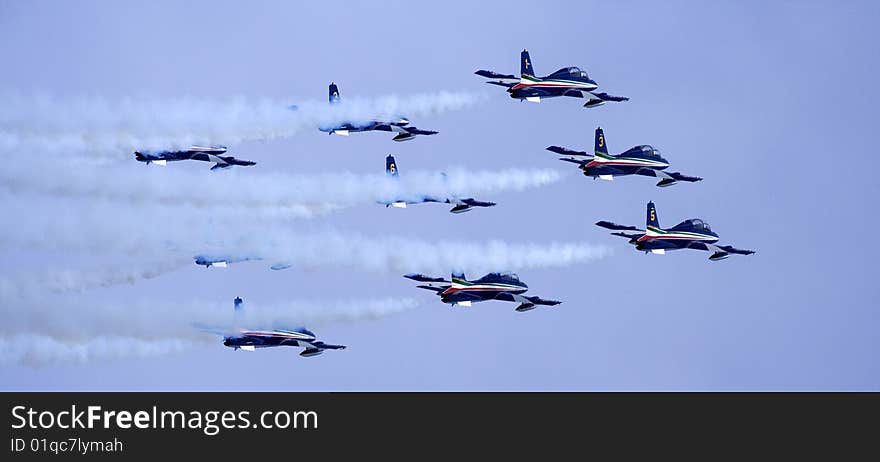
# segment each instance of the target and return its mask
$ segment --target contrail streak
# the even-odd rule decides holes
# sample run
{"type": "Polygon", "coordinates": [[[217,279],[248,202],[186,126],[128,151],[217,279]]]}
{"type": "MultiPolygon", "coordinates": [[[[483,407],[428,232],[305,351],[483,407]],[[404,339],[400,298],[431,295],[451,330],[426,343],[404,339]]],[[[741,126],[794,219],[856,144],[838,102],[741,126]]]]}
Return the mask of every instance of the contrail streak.
{"type": "Polygon", "coordinates": [[[237,97],[220,99],[135,97],[112,100],[95,96],[63,97],[41,94],[0,93],[0,147],[11,149],[36,145],[51,150],[73,150],[97,156],[129,156],[134,149],[149,150],[180,148],[193,144],[233,144],[248,140],[267,140],[292,136],[301,131],[341,122],[405,116],[416,117],[460,109],[476,104],[484,98],[481,94],[444,91],[406,96],[393,95],[375,98],[352,98],[339,105],[330,105],[323,101],[296,102],[296,110],[288,109],[292,101],[266,98],[237,97]]]}
{"type": "Polygon", "coordinates": [[[564,176],[555,170],[510,168],[493,171],[476,171],[460,168],[451,169],[446,173],[419,171],[408,172],[400,178],[391,178],[382,173],[360,174],[345,172],[310,174],[250,173],[241,170],[194,176],[190,172],[176,171],[172,168],[93,167],[80,169],[73,165],[56,165],[57,161],[23,159],[6,165],[0,173],[0,188],[12,193],[36,193],[60,197],[79,196],[132,203],[183,204],[201,208],[234,207],[265,209],[265,213],[296,218],[309,218],[326,214],[344,207],[410,199],[426,196],[442,198],[483,196],[506,191],[518,191],[545,186],[558,181],[564,176]]]}
{"type": "Polygon", "coordinates": [[[37,367],[57,363],[85,363],[97,360],[106,360],[163,355],[183,351],[194,346],[192,342],[174,339],[146,340],[116,336],[109,336],[73,341],[60,340],[52,337],[38,334],[14,334],[12,335],[0,335],[0,366],[19,365],[37,367]]]}
{"type": "Polygon", "coordinates": [[[310,327],[343,322],[352,322],[380,318],[418,307],[416,300],[406,298],[357,299],[332,301],[324,300],[306,300],[269,303],[247,303],[243,315],[234,317],[231,300],[222,302],[202,300],[186,302],[156,300],[120,303],[98,302],[80,297],[68,296],[61,299],[48,298],[37,292],[25,290],[0,279],[0,294],[4,302],[0,305],[0,314],[5,320],[0,326],[0,363],[15,363],[30,364],[57,361],[81,361],[164,354],[180,350],[198,344],[220,344],[219,333],[234,334],[238,328],[293,328],[306,325],[310,327]],[[211,326],[213,334],[196,326],[211,326]]]}
{"type": "Polygon", "coordinates": [[[477,241],[429,240],[404,236],[367,236],[354,232],[342,232],[331,229],[312,231],[298,231],[287,225],[252,222],[249,216],[230,213],[222,208],[206,213],[184,207],[141,206],[136,208],[126,208],[113,203],[92,202],[88,208],[69,206],[63,199],[41,203],[8,200],[7,217],[14,226],[0,228],[0,248],[33,249],[101,254],[126,255],[132,258],[141,258],[145,255],[175,255],[179,258],[205,253],[260,257],[271,263],[286,263],[304,269],[348,269],[378,272],[446,272],[457,270],[472,272],[557,267],[588,262],[609,255],[609,248],[580,242],[512,243],[501,240],[477,241]]]}

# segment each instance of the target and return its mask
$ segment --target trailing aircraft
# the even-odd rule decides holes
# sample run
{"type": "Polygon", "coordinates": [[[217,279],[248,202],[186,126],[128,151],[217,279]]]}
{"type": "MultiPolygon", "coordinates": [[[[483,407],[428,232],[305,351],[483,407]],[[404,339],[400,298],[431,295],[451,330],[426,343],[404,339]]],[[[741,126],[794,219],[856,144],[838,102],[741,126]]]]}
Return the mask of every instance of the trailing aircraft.
{"type": "Polygon", "coordinates": [[[660,155],[660,151],[649,145],[641,145],[633,147],[618,155],[609,155],[603,129],[599,127],[595,132],[594,155],[582,151],[578,151],[558,146],[551,146],[545,149],[566,156],[559,159],[577,164],[585,176],[611,181],[616,176],[638,175],[655,177],[660,179],[656,186],[663,187],[673,185],[680,181],[691,182],[702,181],[700,177],[687,176],[678,172],[664,172],[669,166],[669,162],[660,155]]]}
{"type": "Polygon", "coordinates": [[[157,152],[153,153],[136,151],[134,154],[137,161],[143,162],[148,165],[152,164],[164,166],[170,161],[194,160],[216,163],[210,170],[226,169],[236,166],[251,166],[256,164],[256,162],[237,159],[232,156],[222,156],[228,149],[223,146],[192,146],[183,150],[170,150],[157,152]]]}
{"type": "Polygon", "coordinates": [[[598,221],[596,225],[613,231],[613,235],[629,238],[629,243],[645,253],[664,254],[667,250],[690,249],[709,251],[713,252],[709,259],[715,261],[727,258],[732,254],[749,255],[756,252],[749,250],[744,250],[729,246],[720,246],[716,244],[719,239],[719,235],[712,231],[708,223],[696,218],[686,220],[670,228],[666,229],[660,227],[658,216],[653,202],[648,202],[647,207],[646,229],[642,229],[632,226],[619,225],[608,221],[598,221]]]}
{"type": "Polygon", "coordinates": [[[475,302],[495,300],[519,303],[515,311],[522,312],[532,310],[538,305],[559,305],[560,301],[542,299],[536,296],[527,296],[521,295],[528,290],[528,286],[519,280],[518,275],[511,273],[490,273],[478,279],[470,281],[465,278],[464,273],[452,274],[451,280],[431,277],[420,274],[408,274],[404,277],[424,284],[416,287],[436,292],[442,302],[457,306],[469,307],[475,302]]]}
{"type": "MultiPolygon", "coordinates": [[[[202,330],[218,334],[223,336],[223,345],[237,350],[254,351],[259,348],[264,348],[285,346],[305,348],[299,355],[309,357],[322,354],[326,350],[346,349],[346,346],[329,344],[316,340],[316,334],[303,327],[292,329],[234,329],[230,333],[219,329],[202,327],[202,330]]],[[[238,296],[234,301],[234,309],[237,316],[243,311],[243,300],[238,296]]]]}
{"type": "MultiPolygon", "coordinates": [[[[427,130],[423,130],[410,125],[410,121],[405,117],[401,116],[391,120],[372,119],[374,120],[347,121],[326,126],[319,127],[320,131],[333,135],[347,136],[351,133],[356,132],[377,131],[393,132],[398,134],[391,139],[398,142],[411,140],[420,135],[433,135],[438,133],[437,131],[427,130]]],[[[341,100],[339,93],[338,87],[335,83],[331,83],[329,87],[329,103],[332,105],[340,104],[341,100]]]]}
{"type": "MultiPolygon", "coordinates": [[[[416,194],[408,197],[398,197],[392,200],[382,201],[378,202],[388,207],[405,208],[410,204],[429,203],[444,203],[453,205],[450,213],[461,213],[469,211],[476,207],[489,207],[497,205],[492,202],[477,201],[473,198],[443,197],[438,197],[422,194],[416,194]]],[[[386,175],[391,178],[395,179],[399,178],[399,171],[396,161],[392,155],[386,156],[386,175]]]]}

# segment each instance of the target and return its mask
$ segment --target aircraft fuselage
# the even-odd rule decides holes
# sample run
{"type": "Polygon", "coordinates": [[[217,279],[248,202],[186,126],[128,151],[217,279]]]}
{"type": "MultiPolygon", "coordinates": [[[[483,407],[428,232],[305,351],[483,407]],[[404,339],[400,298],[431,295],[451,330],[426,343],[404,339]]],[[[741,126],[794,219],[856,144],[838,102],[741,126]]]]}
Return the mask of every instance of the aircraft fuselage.
{"type": "Polygon", "coordinates": [[[639,250],[649,251],[660,250],[672,250],[688,248],[693,243],[698,242],[709,244],[714,244],[719,240],[719,236],[713,232],[704,230],[687,225],[687,221],[676,226],[666,230],[652,226],[648,226],[645,234],[630,241],[639,250]]]}

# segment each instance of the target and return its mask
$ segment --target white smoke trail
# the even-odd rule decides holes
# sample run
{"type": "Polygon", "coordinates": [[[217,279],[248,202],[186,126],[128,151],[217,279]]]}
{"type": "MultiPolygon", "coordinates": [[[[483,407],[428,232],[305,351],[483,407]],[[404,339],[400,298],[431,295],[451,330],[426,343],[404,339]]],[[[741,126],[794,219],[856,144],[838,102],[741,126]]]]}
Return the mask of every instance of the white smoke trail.
{"type": "Polygon", "coordinates": [[[454,270],[473,272],[568,266],[601,258],[609,254],[608,248],[579,242],[563,243],[510,243],[500,240],[478,242],[421,239],[395,236],[372,237],[352,232],[339,232],[332,229],[308,232],[292,230],[289,226],[253,221],[246,215],[229,214],[222,208],[206,214],[186,207],[166,207],[146,205],[135,208],[122,207],[114,203],[92,202],[87,209],[69,206],[66,200],[55,199],[42,205],[35,201],[7,201],[7,216],[16,226],[0,228],[0,248],[35,249],[54,251],[76,251],[94,254],[124,254],[137,259],[152,255],[174,252],[178,257],[193,256],[201,253],[261,257],[271,263],[287,263],[303,269],[348,269],[383,272],[448,272],[454,270]]]}
{"type": "Polygon", "coordinates": [[[31,274],[20,274],[16,279],[0,279],[0,294],[7,294],[12,293],[8,286],[14,286],[21,292],[49,291],[54,293],[83,292],[89,290],[127,284],[132,285],[139,281],[153,279],[168,273],[193,264],[192,258],[175,256],[169,253],[166,257],[162,258],[155,256],[149,259],[140,260],[127,264],[114,267],[105,267],[98,269],[53,269],[31,274]]]}
{"type": "Polygon", "coordinates": [[[267,140],[291,136],[301,131],[348,121],[370,120],[377,118],[416,117],[465,108],[482,101],[483,95],[458,92],[439,92],[404,96],[387,96],[376,98],[347,98],[342,104],[330,105],[323,101],[308,101],[296,104],[296,110],[289,109],[291,101],[274,99],[238,97],[218,99],[133,97],[114,100],[93,96],[60,97],[44,94],[26,94],[3,92],[0,96],[0,148],[7,150],[37,146],[57,152],[69,151],[86,152],[93,156],[128,157],[134,149],[153,150],[185,147],[191,144],[233,144],[248,140],[267,140]]]}
{"type": "Polygon", "coordinates": [[[247,303],[242,315],[233,316],[231,301],[221,302],[204,301],[172,302],[159,300],[118,303],[100,302],[70,296],[55,300],[0,279],[0,315],[5,320],[0,325],[0,364],[9,363],[33,364],[55,361],[84,361],[165,354],[199,344],[220,344],[221,335],[232,335],[239,329],[295,328],[306,325],[312,328],[332,323],[351,322],[380,318],[415,308],[418,304],[415,300],[387,298],[328,301],[324,300],[307,300],[260,304],[247,303]]]}
{"type": "Polygon", "coordinates": [[[35,193],[61,197],[82,196],[137,204],[146,203],[183,204],[201,208],[259,207],[276,216],[307,218],[321,215],[346,207],[409,199],[414,200],[424,196],[441,198],[477,196],[507,191],[518,191],[545,186],[559,181],[563,176],[555,170],[509,168],[496,171],[473,171],[462,168],[451,169],[447,174],[422,171],[407,172],[399,178],[391,178],[382,173],[364,174],[342,172],[307,175],[234,171],[193,176],[190,172],[179,171],[172,168],[144,168],[140,166],[88,168],[79,168],[69,165],[56,165],[56,161],[30,159],[8,164],[0,172],[0,188],[12,193],[35,193]]]}
{"type": "Polygon", "coordinates": [[[36,367],[59,363],[72,363],[81,364],[97,360],[107,360],[165,355],[186,350],[193,347],[192,342],[174,339],[148,340],[115,336],[99,337],[74,341],[62,340],[39,334],[16,334],[0,336],[0,366],[19,365],[36,367]]]}

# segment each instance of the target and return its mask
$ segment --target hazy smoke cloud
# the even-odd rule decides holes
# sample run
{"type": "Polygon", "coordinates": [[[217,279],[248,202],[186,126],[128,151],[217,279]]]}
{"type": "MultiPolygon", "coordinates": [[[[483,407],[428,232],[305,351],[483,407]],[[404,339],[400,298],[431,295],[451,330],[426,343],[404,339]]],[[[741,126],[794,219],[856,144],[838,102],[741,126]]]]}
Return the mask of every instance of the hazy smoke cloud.
{"type": "Polygon", "coordinates": [[[341,232],[331,229],[302,231],[285,224],[256,222],[246,215],[220,208],[208,213],[185,207],[166,207],[144,204],[136,208],[127,208],[115,203],[94,201],[88,209],[69,207],[64,199],[33,201],[8,201],[8,217],[16,226],[0,228],[0,248],[77,251],[82,253],[128,255],[134,258],[174,255],[178,258],[202,254],[262,257],[268,263],[288,263],[304,269],[347,269],[397,273],[414,271],[447,273],[454,270],[473,272],[512,270],[564,266],[591,261],[609,255],[608,248],[579,242],[561,243],[509,243],[502,240],[479,241],[429,240],[404,236],[367,236],[354,232],[341,232]]]}
{"type": "Polygon", "coordinates": [[[143,357],[161,355],[182,351],[192,347],[192,342],[172,339],[152,340],[114,336],[99,337],[74,341],[59,340],[48,336],[37,334],[14,334],[12,335],[0,335],[0,365],[22,365],[34,367],[58,363],[86,363],[91,361],[143,357]]]}
{"type": "Polygon", "coordinates": [[[94,157],[128,157],[134,149],[155,150],[185,147],[192,144],[233,144],[248,140],[267,140],[292,136],[301,131],[347,121],[370,120],[374,118],[416,117],[460,109],[478,103],[483,97],[477,94],[457,92],[438,92],[405,96],[387,96],[375,98],[346,98],[343,104],[330,105],[324,100],[297,101],[295,111],[288,108],[294,101],[263,98],[238,97],[217,99],[135,97],[112,100],[95,96],[61,97],[44,94],[0,93],[0,149],[9,150],[38,147],[44,150],[85,152],[94,157]]]}
{"type": "Polygon", "coordinates": [[[491,201],[486,195],[507,191],[517,191],[544,186],[559,181],[563,176],[555,170],[509,168],[496,171],[473,171],[462,168],[451,169],[446,175],[436,172],[417,171],[405,172],[398,179],[386,176],[377,162],[377,174],[360,174],[345,172],[310,174],[255,173],[248,171],[229,171],[216,174],[195,175],[169,167],[144,168],[139,165],[78,168],[75,164],[59,163],[57,159],[29,158],[7,164],[0,172],[0,188],[10,193],[34,193],[59,197],[79,196],[125,202],[132,205],[147,204],[188,205],[201,208],[261,208],[265,217],[309,218],[329,213],[345,207],[419,198],[429,196],[443,199],[451,197],[473,197],[491,201]]]}
{"type": "MultiPolygon", "coordinates": [[[[387,298],[373,299],[284,301],[273,303],[255,303],[245,299],[245,310],[234,314],[231,300],[195,300],[187,302],[160,300],[143,300],[119,302],[95,301],[86,297],[68,294],[63,297],[48,297],[34,285],[24,286],[7,279],[0,279],[0,314],[6,321],[0,324],[0,364],[8,363],[32,365],[56,361],[81,361],[166,354],[200,344],[221,345],[223,335],[234,335],[240,329],[294,328],[304,326],[314,329],[331,323],[352,322],[378,318],[418,307],[416,300],[387,298]]],[[[325,339],[317,332],[319,339],[344,343],[344,339],[325,339]]]]}

